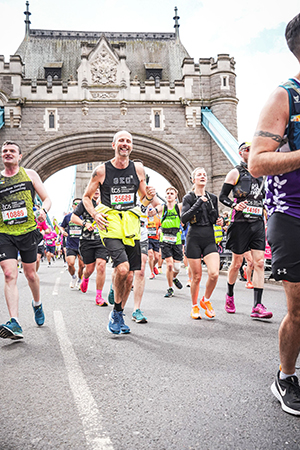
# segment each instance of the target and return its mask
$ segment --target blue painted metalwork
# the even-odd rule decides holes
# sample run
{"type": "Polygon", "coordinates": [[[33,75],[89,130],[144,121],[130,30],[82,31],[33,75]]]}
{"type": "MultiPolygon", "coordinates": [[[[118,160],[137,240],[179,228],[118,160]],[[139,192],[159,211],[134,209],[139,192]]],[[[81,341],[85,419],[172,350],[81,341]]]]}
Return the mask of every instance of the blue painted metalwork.
{"type": "Polygon", "coordinates": [[[240,163],[240,157],[238,153],[238,142],[232,135],[216,117],[209,108],[203,108],[201,112],[201,118],[202,124],[206,130],[214,140],[220,148],[231,163],[235,166],[240,163]]]}
{"type": "Polygon", "coordinates": [[[0,107],[0,130],[4,125],[4,107],[0,107]]]}

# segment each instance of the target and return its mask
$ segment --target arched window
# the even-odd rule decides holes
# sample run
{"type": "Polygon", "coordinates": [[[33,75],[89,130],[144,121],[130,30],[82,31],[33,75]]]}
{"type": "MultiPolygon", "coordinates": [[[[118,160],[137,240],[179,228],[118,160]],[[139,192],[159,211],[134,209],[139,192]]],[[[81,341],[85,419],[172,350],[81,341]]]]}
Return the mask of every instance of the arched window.
{"type": "Polygon", "coordinates": [[[155,128],[160,128],[160,115],[158,111],[155,112],[155,118],[154,116],[155,122],[155,128]]]}
{"type": "Polygon", "coordinates": [[[50,111],[49,114],[49,129],[54,129],[55,127],[55,115],[53,111],[50,111]]]}

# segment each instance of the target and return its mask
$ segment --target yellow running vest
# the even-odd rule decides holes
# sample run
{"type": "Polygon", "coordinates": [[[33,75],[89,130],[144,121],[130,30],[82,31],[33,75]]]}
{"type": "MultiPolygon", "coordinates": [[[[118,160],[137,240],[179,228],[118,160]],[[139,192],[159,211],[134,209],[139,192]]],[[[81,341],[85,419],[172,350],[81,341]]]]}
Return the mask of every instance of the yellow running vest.
{"type": "Polygon", "coordinates": [[[12,177],[6,177],[0,174],[0,206],[1,210],[0,219],[0,233],[3,233],[16,236],[25,234],[36,229],[36,223],[33,208],[33,204],[34,188],[31,180],[23,167],[20,167],[18,173],[12,177]]]}

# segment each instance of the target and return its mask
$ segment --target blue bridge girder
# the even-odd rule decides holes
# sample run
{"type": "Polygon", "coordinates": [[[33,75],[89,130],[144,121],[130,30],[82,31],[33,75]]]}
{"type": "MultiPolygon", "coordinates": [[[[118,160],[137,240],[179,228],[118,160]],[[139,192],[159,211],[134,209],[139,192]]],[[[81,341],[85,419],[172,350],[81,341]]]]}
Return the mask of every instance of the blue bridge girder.
{"type": "Polygon", "coordinates": [[[238,152],[238,141],[234,137],[227,129],[217,118],[208,107],[202,108],[201,115],[201,120],[202,124],[206,130],[214,140],[233,166],[237,166],[240,162],[240,158],[238,152]]]}

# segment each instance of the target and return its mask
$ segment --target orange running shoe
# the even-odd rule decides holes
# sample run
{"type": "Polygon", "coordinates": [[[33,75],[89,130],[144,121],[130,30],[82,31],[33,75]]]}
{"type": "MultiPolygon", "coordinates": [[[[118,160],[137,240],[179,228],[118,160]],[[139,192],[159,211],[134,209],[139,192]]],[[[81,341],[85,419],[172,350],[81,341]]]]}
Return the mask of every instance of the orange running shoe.
{"type": "Polygon", "coordinates": [[[201,317],[199,307],[198,305],[195,305],[192,307],[191,316],[194,320],[195,319],[201,319],[201,317]]]}
{"type": "Polygon", "coordinates": [[[215,313],[209,300],[208,299],[205,303],[204,298],[204,296],[200,301],[200,305],[205,311],[205,315],[210,318],[211,318],[215,317],[215,313]]]}
{"type": "Polygon", "coordinates": [[[247,289],[253,289],[254,287],[252,282],[250,281],[248,281],[245,286],[247,289]]]}

